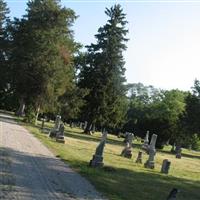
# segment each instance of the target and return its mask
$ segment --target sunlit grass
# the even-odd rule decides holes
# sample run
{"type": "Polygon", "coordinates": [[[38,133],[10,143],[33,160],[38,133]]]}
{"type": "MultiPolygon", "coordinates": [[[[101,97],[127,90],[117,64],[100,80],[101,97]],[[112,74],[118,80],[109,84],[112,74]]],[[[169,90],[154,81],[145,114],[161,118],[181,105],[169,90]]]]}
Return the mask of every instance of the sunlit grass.
{"type": "MultiPolygon", "coordinates": [[[[184,149],[182,159],[176,159],[174,155],[170,153],[170,146],[168,146],[162,151],[157,151],[156,158],[156,164],[154,170],[144,168],[143,164],[137,164],[135,162],[141,143],[138,141],[134,141],[133,148],[133,155],[132,159],[123,158],[120,155],[124,145],[123,138],[118,138],[113,135],[108,135],[107,142],[104,153],[104,162],[105,168],[99,169],[93,169],[88,166],[90,160],[95,151],[97,145],[102,135],[98,132],[91,136],[82,133],[83,131],[78,128],[71,128],[68,126],[65,127],[66,143],[64,144],[56,143],[54,139],[50,139],[47,134],[41,132],[40,128],[41,124],[39,123],[37,127],[29,125],[24,125],[37,137],[57,156],[67,163],[77,171],[90,180],[93,185],[110,199],[119,200],[159,200],[163,199],[165,200],[170,190],[175,187],[181,190],[180,194],[178,194],[178,200],[200,200],[200,152],[191,151],[184,149]],[[171,166],[169,175],[161,174],[160,171],[163,159],[169,159],[171,162],[171,166]]],[[[44,123],[47,128],[54,126],[51,123],[44,123]]],[[[147,155],[143,153],[143,163],[147,160],[147,155]]]]}

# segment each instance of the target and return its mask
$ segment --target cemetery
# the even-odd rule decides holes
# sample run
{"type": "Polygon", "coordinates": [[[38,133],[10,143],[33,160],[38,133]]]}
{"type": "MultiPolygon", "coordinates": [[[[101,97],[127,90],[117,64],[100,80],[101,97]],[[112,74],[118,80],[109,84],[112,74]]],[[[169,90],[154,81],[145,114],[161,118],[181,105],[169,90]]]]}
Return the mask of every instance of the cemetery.
{"type": "Polygon", "coordinates": [[[5,200],[110,200],[200,200],[200,63],[199,54],[200,50],[199,7],[197,1],[123,1],[104,0],[100,1],[93,0],[89,1],[43,0],[24,0],[18,1],[0,0],[0,199],[5,200]],[[193,6],[181,6],[186,4],[193,6]]]}
{"type": "MultiPolygon", "coordinates": [[[[144,200],[167,199],[171,191],[174,195],[174,188],[179,191],[175,194],[177,200],[198,200],[200,196],[199,194],[200,166],[200,153],[190,150],[182,149],[182,156],[180,160],[175,153],[171,153],[171,145],[167,146],[162,150],[155,150],[155,143],[157,138],[156,134],[150,135],[149,133],[149,149],[148,153],[143,148],[143,143],[136,140],[135,141],[132,135],[132,157],[124,157],[121,154],[124,149],[124,138],[118,138],[117,135],[107,134],[106,131],[103,135],[99,132],[96,132],[92,135],[84,134],[82,129],[78,127],[70,128],[70,125],[65,125],[65,144],[57,143],[55,139],[49,138],[48,134],[41,131],[42,121],[35,126],[24,124],[26,128],[30,131],[54,152],[54,154],[62,160],[67,163],[85,177],[90,180],[97,189],[99,191],[106,195],[109,199],[120,200],[132,199],[137,200],[146,199],[144,200]],[[137,157],[140,152],[139,158],[137,157]]],[[[45,126],[50,129],[54,127],[54,123],[45,122],[45,126]]]]}

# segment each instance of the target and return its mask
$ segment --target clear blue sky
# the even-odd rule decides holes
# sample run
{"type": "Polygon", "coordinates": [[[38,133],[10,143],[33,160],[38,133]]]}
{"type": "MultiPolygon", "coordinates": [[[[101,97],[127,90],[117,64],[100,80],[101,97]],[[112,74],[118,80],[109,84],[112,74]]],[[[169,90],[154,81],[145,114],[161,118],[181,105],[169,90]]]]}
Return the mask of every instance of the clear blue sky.
{"type": "MultiPolygon", "coordinates": [[[[167,89],[177,88],[183,90],[189,90],[195,78],[200,79],[200,0],[180,1],[175,1],[171,0],[165,1],[156,1],[144,0],[137,1],[131,0],[127,1],[93,0],[74,0],[72,1],[66,0],[61,4],[73,9],[79,17],[74,25],[75,39],[85,45],[95,42],[94,37],[99,27],[105,24],[107,18],[104,13],[105,7],[110,7],[116,3],[120,3],[124,9],[124,11],[127,15],[129,34],[128,48],[124,55],[125,55],[126,67],[127,71],[126,72],[127,81],[130,83],[142,82],[146,85],[153,85],[160,88],[167,89]]],[[[8,6],[11,12],[11,16],[19,17],[25,13],[26,3],[28,1],[22,0],[7,0],[8,6]]]]}

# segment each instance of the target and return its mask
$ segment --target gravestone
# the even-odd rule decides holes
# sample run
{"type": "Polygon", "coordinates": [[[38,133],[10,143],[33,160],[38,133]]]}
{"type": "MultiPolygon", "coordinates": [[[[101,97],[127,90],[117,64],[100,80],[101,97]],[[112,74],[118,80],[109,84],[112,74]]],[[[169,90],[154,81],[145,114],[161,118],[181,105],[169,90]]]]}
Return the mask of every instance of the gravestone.
{"type": "Polygon", "coordinates": [[[125,138],[123,142],[126,144],[128,141],[129,132],[125,132],[125,138]]]}
{"type": "Polygon", "coordinates": [[[95,133],[95,124],[93,124],[92,129],[92,133],[95,133]]]}
{"type": "Polygon", "coordinates": [[[142,163],[142,151],[139,151],[138,154],[136,161],[136,163],[142,163]]]}
{"type": "Polygon", "coordinates": [[[61,116],[59,115],[56,116],[55,124],[53,128],[53,129],[50,130],[49,137],[56,137],[56,135],[59,130],[61,122],[61,116]]]}
{"type": "Polygon", "coordinates": [[[74,124],[71,120],[70,124],[70,128],[73,128],[74,126],[74,124]]]}
{"type": "Polygon", "coordinates": [[[92,124],[90,124],[88,132],[89,135],[92,135],[92,124]]]}
{"type": "Polygon", "coordinates": [[[82,127],[83,123],[81,122],[80,121],[79,128],[82,129],[82,127]]]}
{"type": "Polygon", "coordinates": [[[127,135],[126,142],[127,140],[125,148],[122,150],[121,155],[122,156],[127,158],[131,158],[132,156],[132,143],[134,136],[134,134],[132,133],[127,133],[127,135]]]}
{"type": "Polygon", "coordinates": [[[147,131],[144,141],[143,146],[142,144],[142,149],[146,151],[148,154],[149,144],[149,131],[147,131]]]}
{"type": "Polygon", "coordinates": [[[94,155],[93,156],[92,160],[90,160],[89,166],[94,167],[102,167],[104,165],[103,160],[103,153],[106,141],[107,136],[107,132],[104,130],[102,133],[102,137],[100,142],[96,149],[96,151],[94,155]]]}
{"type": "Polygon", "coordinates": [[[56,141],[61,143],[65,143],[64,134],[64,126],[63,122],[60,126],[60,127],[57,133],[56,134],[56,141]]]}
{"type": "Polygon", "coordinates": [[[175,150],[176,156],[176,158],[181,159],[182,155],[181,156],[182,149],[180,145],[177,145],[175,150]]]}
{"type": "Polygon", "coordinates": [[[147,161],[145,162],[144,166],[147,168],[154,169],[155,165],[154,158],[156,154],[155,143],[156,145],[157,135],[155,134],[153,134],[151,138],[151,141],[149,147],[149,151],[148,149],[149,153],[149,157],[147,161]]]}
{"type": "Polygon", "coordinates": [[[170,192],[166,200],[176,200],[176,197],[179,191],[178,189],[174,188],[170,191],[170,192]]]}
{"type": "Polygon", "coordinates": [[[86,130],[88,122],[86,120],[84,124],[83,130],[86,130]]]}
{"type": "Polygon", "coordinates": [[[168,174],[169,172],[170,167],[171,163],[168,159],[164,159],[162,164],[161,173],[163,173],[168,174]]]}

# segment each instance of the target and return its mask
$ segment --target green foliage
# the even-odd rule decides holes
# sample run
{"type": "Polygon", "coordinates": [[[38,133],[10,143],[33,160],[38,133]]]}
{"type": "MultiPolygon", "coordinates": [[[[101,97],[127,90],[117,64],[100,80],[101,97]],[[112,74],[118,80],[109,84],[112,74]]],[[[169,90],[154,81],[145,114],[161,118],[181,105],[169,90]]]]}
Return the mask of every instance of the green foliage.
{"type": "Polygon", "coordinates": [[[85,89],[81,89],[75,86],[75,87],[71,89],[72,90],[66,92],[59,100],[61,103],[60,112],[63,120],[68,121],[66,120],[72,119],[76,119],[80,117],[81,110],[82,108],[85,104],[85,102],[83,98],[88,94],[88,91],[85,89]]]}
{"type": "Polygon", "coordinates": [[[174,140],[179,137],[180,133],[179,120],[185,109],[185,97],[187,93],[178,90],[174,90],[166,91],[156,89],[152,86],[145,86],[140,83],[136,84],[129,85],[129,95],[130,93],[129,102],[129,108],[127,114],[127,122],[123,128],[129,131],[133,131],[139,136],[143,137],[147,130],[158,135],[157,143],[157,147],[163,147],[164,143],[169,139],[174,140]]]}
{"type": "Polygon", "coordinates": [[[12,26],[11,32],[13,40],[13,49],[11,58],[13,69],[14,84],[16,88],[17,93],[20,98],[23,98],[27,105],[40,106],[45,110],[47,107],[49,111],[53,106],[56,110],[58,97],[64,94],[73,84],[73,75],[74,73],[72,61],[73,54],[76,49],[76,43],[74,42],[73,35],[71,28],[76,17],[74,12],[70,9],[62,8],[56,0],[36,0],[28,2],[27,14],[20,20],[15,19],[12,26]]]}
{"type": "Polygon", "coordinates": [[[28,108],[26,110],[26,116],[24,118],[24,122],[30,123],[34,124],[35,122],[36,117],[35,112],[35,108],[34,110],[33,106],[28,106],[28,108]]]}
{"type": "Polygon", "coordinates": [[[197,133],[200,137],[200,82],[197,80],[196,79],[194,85],[193,90],[193,94],[189,94],[186,98],[186,109],[184,114],[182,118],[182,125],[186,130],[187,134],[192,135],[195,133],[197,133]]]}
{"type": "Polygon", "coordinates": [[[125,19],[125,15],[120,5],[116,5],[108,9],[106,9],[105,13],[109,18],[107,22],[104,26],[99,28],[98,32],[95,36],[98,43],[87,46],[88,52],[81,58],[82,64],[79,76],[79,87],[89,89],[89,94],[85,97],[86,103],[83,112],[83,118],[87,120],[91,123],[96,123],[102,126],[106,126],[115,127],[123,121],[125,110],[126,103],[124,99],[125,95],[125,88],[124,84],[125,80],[124,73],[125,72],[123,56],[122,54],[126,47],[125,42],[127,42],[126,34],[129,32],[126,28],[127,21],[125,19]]]}
{"type": "Polygon", "coordinates": [[[9,10],[7,7],[6,3],[2,0],[0,0],[0,107],[4,109],[8,108],[10,105],[7,103],[12,100],[8,97],[10,97],[10,84],[9,86],[10,81],[9,77],[10,73],[9,62],[8,64],[9,48],[9,42],[7,32],[7,23],[9,19],[7,16],[9,12],[9,10]]]}

